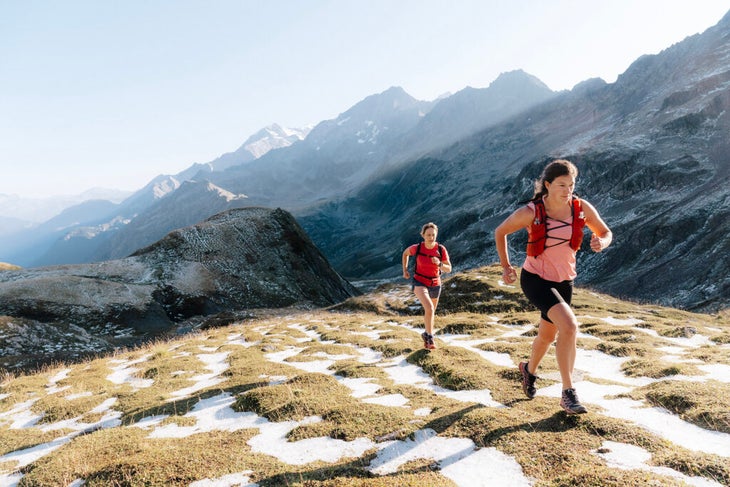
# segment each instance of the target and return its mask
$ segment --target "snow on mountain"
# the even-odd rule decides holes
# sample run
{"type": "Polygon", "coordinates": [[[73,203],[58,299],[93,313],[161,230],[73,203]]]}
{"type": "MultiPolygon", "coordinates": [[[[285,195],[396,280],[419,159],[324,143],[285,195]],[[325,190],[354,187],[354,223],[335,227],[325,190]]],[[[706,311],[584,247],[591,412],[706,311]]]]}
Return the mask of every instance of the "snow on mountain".
{"type": "Polygon", "coordinates": [[[276,123],[263,128],[249,137],[236,151],[224,154],[218,158],[208,163],[211,169],[217,171],[222,171],[231,167],[253,161],[261,157],[271,150],[290,146],[294,143],[305,139],[313,127],[309,126],[302,128],[291,128],[283,127],[276,123]]]}
{"type": "MultiPolygon", "coordinates": [[[[273,149],[290,146],[293,143],[304,139],[311,129],[311,126],[303,129],[294,129],[281,127],[277,123],[263,129],[252,136],[244,143],[242,147],[256,158],[259,158],[269,151],[273,149]]],[[[221,169],[214,166],[217,171],[221,169]]]]}

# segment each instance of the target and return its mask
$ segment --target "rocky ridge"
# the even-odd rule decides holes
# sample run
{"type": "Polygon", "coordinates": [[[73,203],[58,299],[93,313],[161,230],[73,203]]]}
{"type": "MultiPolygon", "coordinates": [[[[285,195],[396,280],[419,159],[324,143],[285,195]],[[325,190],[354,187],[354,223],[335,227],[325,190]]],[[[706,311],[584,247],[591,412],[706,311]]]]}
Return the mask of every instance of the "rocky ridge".
{"type": "Polygon", "coordinates": [[[86,264],[34,268],[0,272],[0,316],[5,315],[0,342],[6,367],[73,355],[65,352],[64,347],[77,343],[91,343],[84,351],[91,353],[134,344],[158,336],[203,326],[205,319],[228,323],[239,312],[254,308],[277,308],[293,306],[324,306],[334,304],[358,293],[355,288],[336,273],[290,214],[280,209],[242,208],[220,213],[199,224],[175,230],[156,243],[122,259],[86,264]],[[56,330],[40,341],[39,330],[47,326],[56,330]]]}

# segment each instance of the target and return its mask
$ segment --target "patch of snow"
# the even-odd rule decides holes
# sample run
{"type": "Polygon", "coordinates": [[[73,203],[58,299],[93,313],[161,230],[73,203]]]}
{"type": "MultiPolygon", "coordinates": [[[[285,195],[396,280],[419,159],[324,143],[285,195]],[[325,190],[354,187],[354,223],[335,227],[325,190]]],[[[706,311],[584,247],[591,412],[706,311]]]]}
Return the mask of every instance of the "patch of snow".
{"type": "Polygon", "coordinates": [[[659,335],[655,330],[640,328],[636,329],[649,335],[660,339],[665,340],[678,346],[696,348],[707,345],[715,345],[708,337],[700,334],[696,334],[689,338],[681,337],[670,337],[659,335]]]}
{"type": "Polygon", "coordinates": [[[46,387],[48,394],[52,394],[69,388],[71,386],[66,386],[61,388],[57,387],[57,383],[66,378],[72,369],[64,368],[55,374],[54,376],[49,379],[49,382],[46,387]]]}
{"type": "Polygon", "coordinates": [[[633,445],[611,441],[604,441],[600,449],[593,452],[593,454],[602,458],[606,461],[608,467],[624,470],[642,470],[674,478],[693,486],[700,487],[721,487],[721,484],[702,477],[691,477],[670,468],[649,465],[651,458],[651,453],[640,447],[633,445]]]}
{"type": "Polygon", "coordinates": [[[452,463],[445,461],[441,461],[441,474],[455,482],[458,486],[481,487],[489,487],[503,485],[513,487],[525,487],[532,486],[533,482],[525,475],[520,464],[513,458],[494,448],[490,447],[479,449],[468,455],[452,463]]]}
{"type": "Polygon", "coordinates": [[[252,438],[247,442],[254,452],[266,454],[274,457],[285,463],[295,465],[304,465],[315,461],[336,462],[343,458],[356,458],[362,456],[367,450],[371,449],[377,445],[368,438],[359,438],[352,441],[345,441],[328,437],[310,438],[292,442],[287,440],[287,436],[292,430],[301,425],[311,424],[321,420],[316,417],[309,417],[301,421],[288,421],[276,423],[269,423],[264,427],[260,428],[260,434],[252,438]]]}
{"type": "Polygon", "coordinates": [[[381,389],[381,386],[372,382],[373,378],[338,378],[339,382],[351,389],[353,391],[352,396],[356,398],[368,397],[374,395],[377,391],[381,389]]]}
{"type": "Polygon", "coordinates": [[[616,357],[597,350],[590,350],[578,349],[576,356],[576,363],[581,364],[590,364],[590,368],[583,371],[583,373],[597,379],[602,379],[638,387],[646,385],[656,381],[657,380],[645,377],[640,377],[636,378],[628,377],[622,372],[621,367],[623,363],[629,360],[629,357],[616,357]]]}
{"type": "MultiPolygon", "coordinates": [[[[596,405],[604,409],[600,412],[607,416],[633,423],[654,434],[691,450],[714,454],[730,458],[730,434],[707,430],[682,420],[663,408],[651,407],[644,401],[638,401],[626,398],[613,398],[618,395],[630,392],[630,387],[611,385],[601,385],[586,381],[581,381],[574,384],[582,403],[586,405],[596,405]]],[[[538,390],[538,395],[559,398],[562,392],[562,385],[558,383],[538,390]]],[[[601,368],[601,363],[593,363],[593,368],[601,368]]]]}
{"type": "Polygon", "coordinates": [[[385,406],[401,407],[406,405],[408,403],[408,399],[401,394],[390,394],[381,396],[363,398],[363,402],[374,404],[377,404],[385,406]]]}
{"type": "Polygon", "coordinates": [[[173,401],[183,397],[186,397],[194,393],[225,381],[226,379],[219,376],[230,367],[226,361],[230,352],[221,352],[223,353],[201,354],[196,356],[199,360],[206,364],[206,367],[211,373],[194,376],[191,380],[197,381],[193,385],[171,393],[172,398],[167,401],[173,401]]]}
{"type": "Polygon", "coordinates": [[[30,400],[17,404],[11,409],[5,412],[0,413],[0,421],[10,421],[9,429],[21,429],[35,426],[43,416],[42,414],[33,413],[30,408],[38,399],[30,399],[30,400]]]}
{"type": "Polygon", "coordinates": [[[396,384],[408,384],[425,389],[429,390],[437,394],[462,402],[476,402],[491,407],[506,407],[503,405],[493,400],[491,396],[491,392],[487,389],[481,390],[469,390],[455,391],[443,388],[434,384],[432,378],[419,367],[408,363],[404,357],[397,357],[388,362],[378,364],[396,384]]]}
{"type": "MultiPolygon", "coordinates": [[[[73,432],[46,443],[8,453],[0,457],[0,463],[7,462],[15,462],[15,468],[19,469],[28,465],[49,454],[69,442],[75,437],[81,434],[99,429],[120,426],[121,413],[114,411],[109,411],[108,407],[115,402],[117,398],[110,398],[91,412],[108,412],[100,420],[94,423],[79,423],[77,418],[42,426],[41,431],[50,431],[60,429],[73,429],[73,432]]],[[[16,485],[22,477],[13,473],[9,475],[0,475],[0,481],[8,481],[0,485],[16,485]]]]}
{"type": "Polygon", "coordinates": [[[23,477],[23,474],[17,473],[13,473],[11,474],[0,474],[0,485],[8,487],[17,487],[20,481],[23,477]]]}
{"type": "Polygon", "coordinates": [[[287,381],[289,377],[285,376],[270,376],[263,374],[259,378],[265,379],[269,379],[269,385],[276,385],[281,384],[287,381]]]}
{"type": "Polygon", "coordinates": [[[149,438],[183,438],[197,433],[213,431],[235,431],[248,428],[255,428],[269,422],[264,418],[260,417],[254,413],[247,412],[241,413],[236,412],[230,407],[236,400],[228,392],[199,401],[190,412],[186,413],[183,417],[196,419],[196,424],[189,426],[182,426],[172,423],[158,427],[150,433],[149,438]]]}
{"type": "Polygon", "coordinates": [[[243,472],[225,475],[214,479],[205,479],[193,482],[188,487],[258,487],[258,484],[249,482],[249,476],[254,472],[250,471],[243,472]]]}
{"type": "Polygon", "coordinates": [[[293,357],[300,354],[298,353],[305,349],[296,347],[288,347],[280,352],[276,352],[268,353],[265,356],[268,361],[281,364],[287,364],[286,359],[293,357]]]}
{"type": "Polygon", "coordinates": [[[496,485],[529,486],[533,483],[525,476],[519,464],[512,458],[493,448],[477,449],[471,439],[463,438],[440,438],[432,428],[415,431],[412,439],[389,441],[379,452],[368,468],[373,474],[384,475],[396,473],[400,467],[408,462],[421,459],[433,460],[439,464],[440,473],[460,485],[479,487],[496,485]]]}
{"type": "Polygon", "coordinates": [[[499,338],[503,338],[518,337],[520,336],[536,327],[532,324],[520,325],[506,325],[502,324],[502,326],[508,329],[508,331],[502,334],[499,338]]]}
{"type": "Polygon", "coordinates": [[[361,355],[359,356],[358,361],[365,364],[374,364],[380,362],[383,358],[383,354],[370,348],[357,348],[357,352],[361,355]]]}
{"type": "Polygon", "coordinates": [[[720,382],[729,383],[730,381],[730,366],[723,364],[706,364],[704,365],[699,365],[698,368],[712,377],[709,378],[716,380],[720,382]]]}
{"type": "Polygon", "coordinates": [[[643,320],[632,318],[628,318],[622,319],[611,317],[602,317],[601,320],[611,325],[618,326],[634,326],[638,324],[643,323],[643,320]]]}
{"type": "Polygon", "coordinates": [[[155,382],[150,379],[141,379],[134,376],[134,375],[139,369],[132,367],[132,366],[145,361],[149,358],[149,354],[134,360],[128,361],[116,359],[109,360],[109,363],[118,364],[114,367],[110,367],[114,372],[106,377],[106,379],[113,383],[120,385],[126,383],[130,384],[135,389],[139,389],[149,387],[155,382]]]}
{"type": "Polygon", "coordinates": [[[168,415],[158,415],[154,416],[146,417],[135,423],[130,425],[130,427],[135,427],[143,429],[149,429],[156,426],[164,420],[170,416],[168,415]]]}

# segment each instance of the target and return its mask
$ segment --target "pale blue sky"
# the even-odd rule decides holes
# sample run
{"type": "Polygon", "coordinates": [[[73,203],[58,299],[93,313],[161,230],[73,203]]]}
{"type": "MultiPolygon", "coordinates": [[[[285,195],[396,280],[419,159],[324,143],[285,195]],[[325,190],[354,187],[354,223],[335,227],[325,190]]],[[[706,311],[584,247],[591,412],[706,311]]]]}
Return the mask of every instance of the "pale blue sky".
{"type": "Polygon", "coordinates": [[[570,89],[578,82],[597,76],[611,83],[641,54],[653,54],[716,24],[729,9],[722,0],[442,0],[0,0],[0,193],[30,197],[79,193],[94,186],[136,191],[156,175],[177,173],[195,162],[206,162],[238,148],[249,135],[272,122],[295,128],[333,118],[367,96],[399,85],[417,99],[431,100],[444,93],[488,86],[500,73],[520,68],[539,78],[554,90],[570,89]]]}

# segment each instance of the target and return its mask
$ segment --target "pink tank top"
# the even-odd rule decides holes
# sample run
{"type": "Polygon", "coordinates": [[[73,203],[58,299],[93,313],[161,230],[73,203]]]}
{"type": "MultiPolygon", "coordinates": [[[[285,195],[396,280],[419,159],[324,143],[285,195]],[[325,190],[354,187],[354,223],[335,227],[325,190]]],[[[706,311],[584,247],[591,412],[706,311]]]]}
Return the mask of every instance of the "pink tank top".
{"type": "MultiPolygon", "coordinates": [[[[569,246],[572,233],[572,222],[557,220],[547,217],[547,238],[544,252],[538,256],[527,256],[523,265],[524,269],[549,281],[558,282],[575,279],[577,275],[576,268],[576,252],[569,246]]],[[[531,202],[527,204],[534,212],[534,206],[531,202]]]]}

